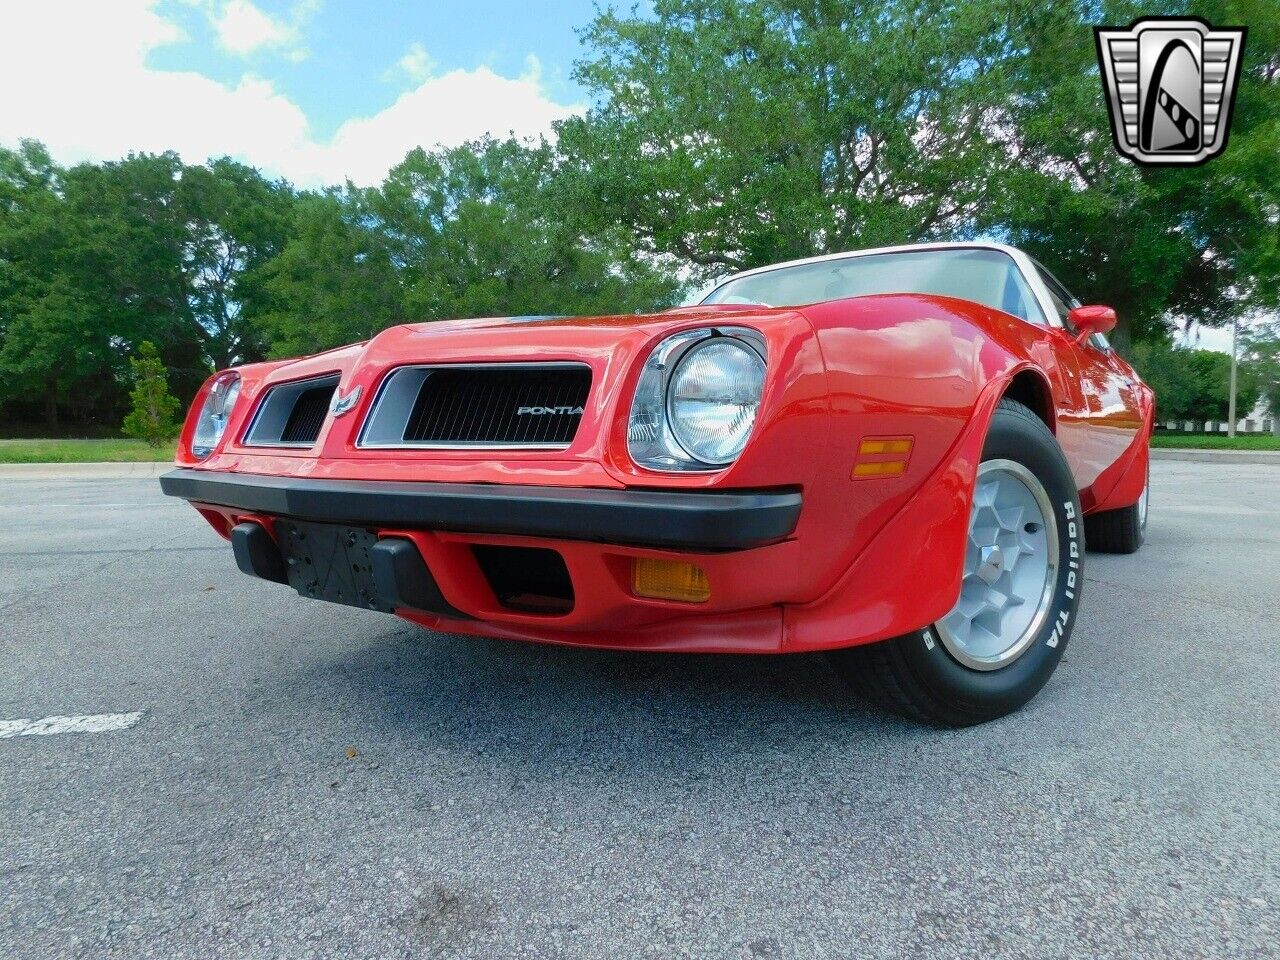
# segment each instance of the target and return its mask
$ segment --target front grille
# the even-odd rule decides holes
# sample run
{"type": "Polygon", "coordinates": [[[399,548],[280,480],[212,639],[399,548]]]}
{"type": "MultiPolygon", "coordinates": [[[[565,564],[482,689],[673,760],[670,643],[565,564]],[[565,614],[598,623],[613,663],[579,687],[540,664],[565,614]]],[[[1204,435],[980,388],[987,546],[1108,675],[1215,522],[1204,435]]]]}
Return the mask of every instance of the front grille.
{"type": "Polygon", "coordinates": [[[339,382],[337,374],[324,377],[282,384],[272,387],[265,396],[245,438],[245,443],[250,446],[275,446],[308,447],[315,443],[327,416],[330,402],[339,382]]]}
{"type": "Polygon", "coordinates": [[[331,384],[326,386],[319,386],[303,391],[296,400],[285,427],[281,438],[284,443],[314,443],[326,416],[336,385],[331,384]]]}
{"type": "Polygon", "coordinates": [[[422,447],[564,447],[572,442],[582,417],[592,378],[589,366],[565,363],[548,365],[509,364],[408,367],[395,371],[386,381],[359,443],[367,447],[417,446],[422,447]]]}

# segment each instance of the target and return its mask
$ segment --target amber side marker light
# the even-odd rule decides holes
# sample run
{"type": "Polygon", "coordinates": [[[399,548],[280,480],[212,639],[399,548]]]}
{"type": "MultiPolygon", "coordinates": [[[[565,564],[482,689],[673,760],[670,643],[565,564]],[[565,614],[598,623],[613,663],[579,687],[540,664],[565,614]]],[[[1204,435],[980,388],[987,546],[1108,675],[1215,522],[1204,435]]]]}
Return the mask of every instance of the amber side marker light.
{"type": "Polygon", "coordinates": [[[913,444],[913,437],[869,437],[862,440],[859,447],[858,458],[853,468],[852,475],[853,479],[870,479],[880,477],[901,475],[905,472],[913,444]]]}
{"type": "Polygon", "coordinates": [[[664,560],[638,558],[633,560],[632,581],[632,593],[638,597],[699,603],[707,601],[710,596],[710,586],[705,571],[692,563],[664,560]]]}

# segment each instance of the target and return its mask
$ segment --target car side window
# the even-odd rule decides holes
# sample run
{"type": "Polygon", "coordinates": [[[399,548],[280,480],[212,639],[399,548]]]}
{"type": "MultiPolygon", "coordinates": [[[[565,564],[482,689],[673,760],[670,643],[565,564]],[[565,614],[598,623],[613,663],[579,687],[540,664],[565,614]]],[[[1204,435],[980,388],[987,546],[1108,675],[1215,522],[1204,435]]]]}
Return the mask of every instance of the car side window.
{"type": "Polygon", "coordinates": [[[1069,320],[1069,314],[1074,304],[1073,299],[1049,273],[1037,263],[1035,267],[1040,278],[1048,290],[1053,307],[1066,329],[1071,330],[1072,326],[1069,320]]]}
{"type": "Polygon", "coordinates": [[[1024,320],[1038,324],[1042,323],[1040,311],[1034,308],[1035,299],[1020,271],[1010,259],[1007,266],[1007,273],[1003,300],[999,307],[1005,312],[1024,320]]]}
{"type": "MultiPolygon", "coordinates": [[[[1037,262],[1033,262],[1038,274],[1045,285],[1048,291],[1055,310],[1059,313],[1065,329],[1075,333],[1074,326],[1069,319],[1070,310],[1081,305],[1079,300],[1069,293],[1056,278],[1037,262]]],[[[1094,334],[1090,339],[1090,343],[1100,350],[1106,351],[1110,349],[1109,343],[1103,334],[1094,334]]]]}

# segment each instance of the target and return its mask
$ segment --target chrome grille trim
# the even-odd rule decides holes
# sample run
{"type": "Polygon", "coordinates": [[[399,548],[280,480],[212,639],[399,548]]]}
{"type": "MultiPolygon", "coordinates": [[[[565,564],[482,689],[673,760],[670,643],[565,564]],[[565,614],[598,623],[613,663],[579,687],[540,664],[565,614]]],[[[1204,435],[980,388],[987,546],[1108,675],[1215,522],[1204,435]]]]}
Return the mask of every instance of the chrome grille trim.
{"type": "Polygon", "coordinates": [[[249,427],[244,436],[242,446],[305,449],[314,446],[328,417],[329,402],[339,383],[340,375],[335,373],[326,375],[278,384],[270,387],[259,403],[249,427]],[[317,395],[321,393],[326,394],[320,404],[317,395]]]}

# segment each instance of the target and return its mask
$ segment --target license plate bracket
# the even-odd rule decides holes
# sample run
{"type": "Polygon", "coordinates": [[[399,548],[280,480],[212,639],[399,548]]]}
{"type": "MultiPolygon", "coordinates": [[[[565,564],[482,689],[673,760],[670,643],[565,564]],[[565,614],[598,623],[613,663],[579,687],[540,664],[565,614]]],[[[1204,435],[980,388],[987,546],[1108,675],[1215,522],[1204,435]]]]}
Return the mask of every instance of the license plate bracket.
{"type": "Polygon", "coordinates": [[[374,579],[371,550],[379,541],[377,534],[365,528],[277,519],[274,524],[277,542],[284,560],[288,582],[301,596],[388,613],[393,607],[381,596],[374,579]]]}

